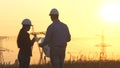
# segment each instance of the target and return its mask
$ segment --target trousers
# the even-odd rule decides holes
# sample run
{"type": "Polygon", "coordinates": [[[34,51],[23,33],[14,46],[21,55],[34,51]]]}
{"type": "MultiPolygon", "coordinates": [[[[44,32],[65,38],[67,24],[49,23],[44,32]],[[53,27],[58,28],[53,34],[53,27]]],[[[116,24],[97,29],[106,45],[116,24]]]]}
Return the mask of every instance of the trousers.
{"type": "Polygon", "coordinates": [[[19,68],[29,68],[30,62],[30,56],[24,56],[19,54],[18,57],[19,64],[19,68]]]}
{"type": "Polygon", "coordinates": [[[63,68],[64,67],[64,63],[65,53],[66,48],[65,47],[59,48],[61,47],[52,47],[54,48],[50,48],[50,58],[53,68],[63,68]]]}

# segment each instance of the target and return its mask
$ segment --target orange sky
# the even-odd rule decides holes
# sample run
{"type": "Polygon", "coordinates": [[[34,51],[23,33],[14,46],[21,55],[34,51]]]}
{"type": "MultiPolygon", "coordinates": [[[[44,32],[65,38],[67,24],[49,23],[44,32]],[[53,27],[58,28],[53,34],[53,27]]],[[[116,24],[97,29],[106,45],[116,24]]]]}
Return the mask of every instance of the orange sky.
{"type": "Polygon", "coordinates": [[[116,34],[120,35],[120,31],[118,30],[120,25],[119,23],[120,21],[120,13],[115,11],[120,11],[120,8],[115,6],[119,6],[120,2],[119,0],[82,0],[74,0],[76,1],[68,0],[60,0],[62,1],[53,0],[49,1],[45,0],[42,1],[38,0],[32,1],[34,0],[9,0],[1,0],[0,3],[0,10],[1,8],[0,15],[0,23],[1,21],[0,30],[0,35],[17,35],[19,30],[21,27],[21,22],[24,18],[28,18],[31,19],[32,22],[35,27],[35,30],[38,31],[45,31],[49,24],[51,24],[51,21],[48,14],[52,8],[56,8],[59,10],[60,14],[60,20],[66,23],[68,26],[73,37],[91,36],[93,36],[97,34],[100,34],[103,29],[104,29],[106,33],[104,34],[116,35],[116,34]],[[113,6],[113,8],[109,8],[112,6],[113,6]],[[114,11],[111,10],[113,9],[114,11]],[[118,5],[115,5],[116,4],[118,5]],[[115,8],[117,9],[114,9],[115,8]],[[107,13],[109,14],[106,14],[107,13]],[[119,16],[116,16],[117,15],[119,16]]]}
{"type": "MultiPolygon", "coordinates": [[[[111,52],[115,52],[113,53],[119,52],[119,48],[120,28],[120,0],[59,0],[61,1],[55,0],[0,0],[0,36],[2,35],[13,36],[17,36],[19,31],[21,28],[21,23],[24,18],[29,18],[32,22],[35,28],[35,31],[46,31],[47,28],[51,22],[49,15],[49,13],[52,8],[56,8],[59,10],[60,16],[61,17],[59,17],[61,21],[68,25],[72,38],[74,37],[81,38],[78,40],[71,39],[73,40],[69,43],[70,45],[67,50],[78,50],[82,51],[83,49],[83,53],[86,52],[87,49],[88,53],[92,51],[97,49],[97,47],[95,47],[95,44],[99,44],[101,40],[99,39],[101,38],[100,36],[103,30],[104,30],[104,33],[106,41],[105,42],[113,46],[107,48],[111,52]],[[82,41],[85,40],[81,37],[85,37],[96,38],[93,40],[89,40],[82,41]],[[86,46],[81,46],[84,45],[86,46]],[[81,48],[76,48],[79,47],[81,48]],[[112,35],[112,39],[111,37],[112,35]],[[81,43],[78,43],[79,42],[81,43]]],[[[14,42],[15,44],[15,41],[14,42]]]]}

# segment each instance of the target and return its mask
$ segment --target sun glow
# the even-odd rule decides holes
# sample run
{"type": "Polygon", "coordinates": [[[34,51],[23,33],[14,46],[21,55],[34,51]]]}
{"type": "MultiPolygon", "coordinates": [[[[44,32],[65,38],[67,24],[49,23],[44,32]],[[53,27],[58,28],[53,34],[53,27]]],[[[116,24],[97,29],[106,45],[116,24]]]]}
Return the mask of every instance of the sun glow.
{"type": "Polygon", "coordinates": [[[100,15],[104,21],[111,23],[114,23],[120,21],[120,3],[116,2],[111,2],[106,4],[105,4],[101,7],[100,11],[100,15]]]}

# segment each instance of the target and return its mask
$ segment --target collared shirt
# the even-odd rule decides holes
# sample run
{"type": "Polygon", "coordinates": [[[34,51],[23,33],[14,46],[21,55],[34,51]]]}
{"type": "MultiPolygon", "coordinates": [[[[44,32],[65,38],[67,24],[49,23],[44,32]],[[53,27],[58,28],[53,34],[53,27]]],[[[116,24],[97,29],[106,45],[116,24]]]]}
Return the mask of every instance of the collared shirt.
{"type": "Polygon", "coordinates": [[[32,56],[32,49],[31,48],[34,42],[35,41],[31,41],[30,38],[29,34],[26,32],[28,31],[26,31],[22,29],[21,29],[18,36],[17,41],[18,48],[20,48],[19,53],[20,54],[26,56],[32,56]]]}
{"type": "Polygon", "coordinates": [[[51,47],[57,47],[66,46],[67,45],[67,41],[68,43],[71,39],[71,36],[68,28],[66,24],[63,23],[58,20],[54,20],[56,21],[52,21],[54,22],[50,25],[49,26],[47,29],[47,30],[46,34],[45,39],[41,46],[43,46],[47,44],[51,47]]]}

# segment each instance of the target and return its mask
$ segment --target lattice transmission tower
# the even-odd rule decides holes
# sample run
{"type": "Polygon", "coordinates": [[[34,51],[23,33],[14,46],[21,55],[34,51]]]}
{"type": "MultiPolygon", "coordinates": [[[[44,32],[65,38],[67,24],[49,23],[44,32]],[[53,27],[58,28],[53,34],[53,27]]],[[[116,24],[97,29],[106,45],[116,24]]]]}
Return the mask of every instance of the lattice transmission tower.
{"type": "Polygon", "coordinates": [[[112,45],[105,44],[105,37],[104,32],[103,30],[101,36],[100,34],[101,38],[101,43],[95,46],[100,47],[101,47],[100,51],[101,49],[99,59],[102,60],[106,60],[107,56],[106,51],[106,47],[110,46],[112,45]]]}
{"type": "Polygon", "coordinates": [[[9,38],[6,36],[0,36],[0,64],[4,63],[4,59],[3,52],[8,51],[9,53],[10,50],[2,47],[2,44],[3,40],[9,38]]]}

